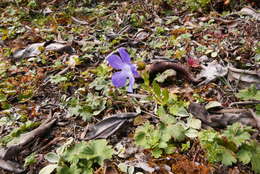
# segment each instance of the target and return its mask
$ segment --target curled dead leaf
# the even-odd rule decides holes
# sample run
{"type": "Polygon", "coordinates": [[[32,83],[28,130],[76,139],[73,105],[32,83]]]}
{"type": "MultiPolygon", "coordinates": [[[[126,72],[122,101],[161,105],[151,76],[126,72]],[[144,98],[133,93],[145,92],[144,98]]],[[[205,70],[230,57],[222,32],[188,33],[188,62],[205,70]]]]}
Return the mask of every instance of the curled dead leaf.
{"type": "Polygon", "coordinates": [[[15,156],[19,155],[20,152],[26,148],[28,144],[32,142],[38,137],[40,137],[44,135],[53,125],[56,121],[55,119],[52,120],[48,119],[37,128],[29,132],[22,135],[21,134],[22,137],[18,143],[9,145],[6,147],[0,149],[0,167],[6,170],[8,170],[12,172],[19,173],[23,172],[23,170],[21,166],[17,163],[9,160],[13,159],[15,156]]]}
{"type": "Polygon", "coordinates": [[[227,67],[225,67],[217,62],[218,61],[214,61],[210,63],[207,66],[203,65],[200,66],[204,69],[199,73],[201,74],[198,74],[197,79],[200,79],[205,78],[205,80],[198,84],[200,85],[204,85],[220,77],[224,77],[227,73],[228,71],[227,67]]]}
{"type": "Polygon", "coordinates": [[[228,70],[228,79],[231,81],[236,81],[240,87],[245,88],[243,87],[248,87],[252,84],[259,84],[260,82],[260,71],[258,70],[253,71],[249,70],[244,70],[231,67],[229,67],[228,70]]]}
{"type": "Polygon", "coordinates": [[[144,41],[152,34],[145,30],[141,30],[137,32],[134,36],[134,40],[140,42],[140,41],[144,41]]]}
{"type": "Polygon", "coordinates": [[[89,140],[92,139],[104,138],[105,139],[110,136],[123,126],[125,122],[132,118],[136,117],[139,114],[137,113],[120,113],[122,114],[117,114],[110,117],[106,118],[90,128],[86,135],[85,139],[89,140]]]}
{"type": "Polygon", "coordinates": [[[193,83],[197,83],[199,82],[188,69],[187,67],[179,63],[176,63],[168,61],[164,61],[160,62],[156,62],[151,65],[149,69],[149,77],[151,82],[153,81],[157,74],[162,73],[166,70],[171,69],[177,72],[177,76],[184,78],[193,83]]]}
{"type": "Polygon", "coordinates": [[[250,7],[245,7],[241,9],[240,12],[241,13],[245,15],[247,15],[251,16],[257,20],[260,21],[260,13],[259,13],[254,9],[250,7]]]}
{"type": "Polygon", "coordinates": [[[21,173],[25,171],[24,170],[18,163],[7,160],[4,160],[0,159],[0,168],[7,170],[11,172],[17,173],[21,173]]]}
{"type": "Polygon", "coordinates": [[[197,118],[201,120],[202,122],[208,126],[215,128],[223,128],[236,122],[239,122],[245,125],[251,126],[259,129],[259,120],[257,120],[251,112],[247,110],[245,110],[242,112],[237,113],[237,112],[231,110],[231,112],[225,112],[220,114],[216,114],[218,113],[217,111],[214,113],[209,113],[205,108],[205,106],[197,103],[191,103],[189,106],[189,112],[197,118]]]}
{"type": "Polygon", "coordinates": [[[117,168],[116,164],[115,164],[110,161],[106,160],[104,164],[103,171],[104,169],[103,174],[119,174],[120,173],[117,168]]]}
{"type": "Polygon", "coordinates": [[[36,43],[30,45],[25,48],[21,50],[18,50],[13,53],[12,57],[16,59],[24,58],[28,58],[33,57],[40,55],[43,51],[53,51],[63,53],[65,52],[71,54],[76,51],[71,47],[71,46],[65,43],[55,42],[51,42],[52,41],[48,42],[36,43]]]}

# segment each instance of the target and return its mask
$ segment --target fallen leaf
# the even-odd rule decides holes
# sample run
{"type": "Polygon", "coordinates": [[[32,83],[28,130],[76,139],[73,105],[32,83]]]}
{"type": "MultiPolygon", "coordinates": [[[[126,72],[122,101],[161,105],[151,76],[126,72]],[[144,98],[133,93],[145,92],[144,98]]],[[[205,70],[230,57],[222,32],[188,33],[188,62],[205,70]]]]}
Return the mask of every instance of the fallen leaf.
{"type": "Polygon", "coordinates": [[[9,161],[20,154],[19,153],[27,147],[27,145],[35,140],[35,138],[43,136],[52,126],[56,121],[55,119],[51,120],[48,119],[37,128],[29,132],[22,135],[21,136],[23,137],[18,143],[9,145],[6,147],[0,149],[0,167],[7,170],[12,172],[19,173],[23,172],[23,170],[21,166],[17,163],[12,161],[9,161]]]}
{"type": "Polygon", "coordinates": [[[40,55],[43,51],[51,51],[62,52],[60,53],[66,52],[70,54],[76,51],[70,46],[64,43],[55,42],[53,43],[44,42],[42,43],[36,43],[32,44],[21,50],[16,51],[14,52],[12,57],[16,59],[24,58],[28,58],[33,57],[40,55]]]}
{"type": "Polygon", "coordinates": [[[0,158],[3,159],[11,159],[15,156],[19,154],[26,146],[27,144],[32,142],[35,138],[42,136],[47,132],[56,121],[55,119],[53,120],[46,120],[46,122],[45,122],[37,128],[33,130],[32,131],[21,135],[21,137],[23,137],[18,143],[9,145],[7,147],[3,148],[0,149],[0,158]]]}
{"type": "Polygon", "coordinates": [[[104,165],[103,169],[104,167],[103,171],[104,170],[103,174],[119,174],[119,172],[116,165],[110,161],[106,161],[105,160],[104,165]]]}
{"type": "Polygon", "coordinates": [[[176,76],[176,71],[171,69],[169,69],[167,70],[162,73],[158,75],[157,76],[155,79],[157,82],[162,83],[168,78],[174,76],[176,76]]]}
{"type": "Polygon", "coordinates": [[[91,127],[86,135],[85,139],[89,140],[92,139],[103,138],[105,139],[111,135],[115,132],[127,121],[132,118],[136,117],[139,114],[135,113],[120,113],[122,114],[117,114],[103,120],[92,127],[91,127]]]}
{"type": "Polygon", "coordinates": [[[259,13],[254,9],[250,7],[245,7],[241,9],[240,12],[241,13],[245,15],[247,15],[251,16],[259,21],[260,21],[260,13],[259,13]]]}
{"type": "Polygon", "coordinates": [[[209,110],[213,108],[222,108],[222,104],[217,101],[210,101],[209,103],[205,105],[205,109],[208,110],[209,110]]]}
{"type": "Polygon", "coordinates": [[[165,71],[166,70],[171,69],[175,71],[176,71],[177,76],[181,77],[188,80],[193,83],[197,83],[199,81],[192,75],[194,74],[190,73],[187,67],[179,63],[175,63],[170,61],[162,61],[160,62],[156,62],[151,65],[149,69],[149,78],[150,82],[152,82],[156,76],[156,75],[165,71]]]}
{"type": "Polygon", "coordinates": [[[191,67],[195,68],[200,66],[200,63],[198,59],[192,58],[188,58],[187,61],[188,65],[191,67]]]}
{"type": "Polygon", "coordinates": [[[148,31],[144,30],[141,30],[137,32],[134,36],[134,40],[138,42],[144,41],[151,35],[148,31]]]}
{"type": "Polygon", "coordinates": [[[69,67],[74,68],[75,68],[75,66],[80,64],[80,60],[78,55],[71,55],[69,58],[69,59],[66,63],[69,67]]]}
{"type": "Polygon", "coordinates": [[[238,83],[239,87],[243,88],[248,87],[252,84],[259,84],[260,82],[260,71],[254,70],[256,71],[246,70],[238,69],[231,67],[229,67],[228,70],[228,79],[231,81],[236,81],[238,83]]]}
{"type": "Polygon", "coordinates": [[[199,86],[202,85],[208,84],[210,82],[220,77],[224,77],[227,73],[228,72],[228,68],[223,66],[220,64],[215,60],[216,61],[214,61],[210,63],[206,66],[202,65],[200,66],[204,69],[199,73],[201,74],[198,74],[196,79],[199,79],[206,78],[206,79],[198,84],[199,86]]]}
{"type": "Polygon", "coordinates": [[[156,169],[150,166],[147,160],[147,156],[143,153],[138,153],[140,154],[135,154],[135,159],[133,160],[125,161],[124,163],[126,166],[133,167],[133,169],[136,168],[140,168],[146,172],[151,173],[153,173],[156,169]]]}
{"type": "Polygon", "coordinates": [[[7,160],[4,160],[0,159],[0,168],[7,170],[11,172],[17,173],[21,173],[25,171],[24,170],[18,163],[7,160]]]}
{"type": "Polygon", "coordinates": [[[195,117],[199,119],[205,124],[211,127],[216,128],[223,128],[236,122],[239,122],[245,125],[248,125],[257,128],[259,128],[259,120],[255,119],[255,118],[250,111],[246,111],[237,113],[236,112],[232,113],[233,112],[229,113],[230,112],[219,114],[212,114],[207,111],[203,105],[196,103],[191,103],[189,106],[189,112],[195,117]]]}

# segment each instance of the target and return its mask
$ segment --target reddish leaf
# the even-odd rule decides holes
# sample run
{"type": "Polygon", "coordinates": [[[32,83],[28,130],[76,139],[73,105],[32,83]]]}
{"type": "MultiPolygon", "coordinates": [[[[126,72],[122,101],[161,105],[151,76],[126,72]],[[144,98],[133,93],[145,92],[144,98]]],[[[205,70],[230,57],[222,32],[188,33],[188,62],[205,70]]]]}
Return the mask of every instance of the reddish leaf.
{"type": "Polygon", "coordinates": [[[190,58],[187,59],[187,62],[189,66],[195,68],[200,66],[200,64],[198,63],[200,63],[198,59],[195,59],[190,57],[190,58]]]}

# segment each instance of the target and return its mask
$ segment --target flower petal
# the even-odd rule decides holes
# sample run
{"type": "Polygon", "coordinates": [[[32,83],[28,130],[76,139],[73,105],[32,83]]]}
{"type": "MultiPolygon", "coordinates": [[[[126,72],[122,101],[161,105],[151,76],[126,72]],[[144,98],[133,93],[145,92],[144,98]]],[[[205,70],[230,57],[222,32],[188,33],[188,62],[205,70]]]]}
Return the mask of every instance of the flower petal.
{"type": "Polygon", "coordinates": [[[139,72],[138,74],[136,65],[132,64],[131,65],[131,70],[135,78],[136,77],[140,77],[139,72]]]}
{"type": "Polygon", "coordinates": [[[126,82],[128,75],[129,74],[124,71],[118,71],[120,72],[115,72],[112,76],[112,81],[113,85],[117,88],[122,87],[126,85],[126,82]]]}
{"type": "Polygon", "coordinates": [[[109,56],[107,59],[108,62],[110,66],[111,66],[116,69],[122,69],[122,66],[125,64],[121,61],[123,60],[118,56],[113,54],[114,55],[109,56]]]}
{"type": "Polygon", "coordinates": [[[129,86],[127,90],[128,90],[128,92],[132,93],[133,92],[133,88],[135,80],[136,79],[132,76],[129,76],[129,86]]]}
{"type": "Polygon", "coordinates": [[[123,62],[126,63],[130,64],[131,63],[131,59],[125,48],[122,47],[118,49],[118,51],[120,55],[120,57],[121,57],[123,62]]]}

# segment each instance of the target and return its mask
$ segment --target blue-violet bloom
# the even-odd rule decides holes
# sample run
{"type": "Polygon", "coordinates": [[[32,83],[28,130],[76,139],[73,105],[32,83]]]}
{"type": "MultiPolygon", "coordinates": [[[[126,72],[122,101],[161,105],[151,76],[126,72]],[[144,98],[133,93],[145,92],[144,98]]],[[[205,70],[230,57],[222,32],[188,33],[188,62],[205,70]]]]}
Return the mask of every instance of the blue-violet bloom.
{"type": "Polygon", "coordinates": [[[131,63],[131,59],[125,48],[119,48],[118,51],[119,55],[115,54],[113,54],[107,57],[107,60],[110,66],[111,66],[115,69],[120,70],[122,71],[115,72],[112,76],[112,81],[113,85],[117,88],[121,87],[126,86],[126,82],[128,78],[129,79],[129,83],[128,92],[133,92],[133,86],[135,81],[135,77],[139,77],[140,76],[138,72],[137,73],[137,69],[136,65],[131,63]]]}

